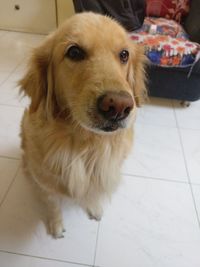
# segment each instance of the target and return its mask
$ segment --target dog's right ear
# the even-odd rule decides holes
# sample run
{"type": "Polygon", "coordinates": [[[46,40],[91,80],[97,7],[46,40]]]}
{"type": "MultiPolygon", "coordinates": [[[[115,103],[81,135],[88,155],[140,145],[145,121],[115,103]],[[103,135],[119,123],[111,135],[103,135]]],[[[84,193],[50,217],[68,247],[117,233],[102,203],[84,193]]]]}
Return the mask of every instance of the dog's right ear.
{"type": "Polygon", "coordinates": [[[145,56],[144,52],[144,48],[140,45],[139,44],[131,43],[132,51],[132,59],[130,62],[129,70],[128,75],[128,80],[130,85],[133,89],[134,94],[136,102],[136,104],[139,108],[143,103],[145,103],[148,98],[147,96],[146,81],[146,73],[145,68],[148,63],[147,57],[145,56]]]}
{"type": "Polygon", "coordinates": [[[23,79],[19,80],[20,92],[21,92],[30,97],[31,101],[30,108],[31,113],[35,112],[38,108],[42,101],[45,105],[45,106],[52,107],[52,103],[47,103],[52,100],[53,86],[52,76],[50,72],[52,72],[51,67],[52,63],[51,62],[51,58],[53,46],[53,40],[50,36],[42,45],[34,49],[32,55],[28,64],[28,70],[23,79]]]}

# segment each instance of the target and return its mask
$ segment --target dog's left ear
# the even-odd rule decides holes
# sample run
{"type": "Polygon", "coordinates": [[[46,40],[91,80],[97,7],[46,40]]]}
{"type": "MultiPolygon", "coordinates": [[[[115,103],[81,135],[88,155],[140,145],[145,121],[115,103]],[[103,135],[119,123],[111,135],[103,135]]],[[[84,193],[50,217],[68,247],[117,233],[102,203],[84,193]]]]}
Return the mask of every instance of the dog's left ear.
{"type": "Polygon", "coordinates": [[[23,78],[19,81],[20,91],[21,92],[30,97],[31,101],[30,106],[30,112],[33,113],[37,111],[40,105],[44,105],[44,107],[46,112],[46,116],[50,118],[54,115],[56,107],[56,99],[54,89],[54,85],[53,68],[52,59],[53,39],[50,35],[39,47],[35,48],[29,62],[27,72],[23,78]]]}
{"type": "Polygon", "coordinates": [[[132,43],[131,46],[131,56],[129,65],[128,76],[128,81],[130,85],[133,90],[136,103],[136,104],[139,108],[143,103],[145,103],[147,99],[146,78],[145,67],[147,65],[148,61],[144,53],[144,48],[141,46],[137,44],[132,43]]]}

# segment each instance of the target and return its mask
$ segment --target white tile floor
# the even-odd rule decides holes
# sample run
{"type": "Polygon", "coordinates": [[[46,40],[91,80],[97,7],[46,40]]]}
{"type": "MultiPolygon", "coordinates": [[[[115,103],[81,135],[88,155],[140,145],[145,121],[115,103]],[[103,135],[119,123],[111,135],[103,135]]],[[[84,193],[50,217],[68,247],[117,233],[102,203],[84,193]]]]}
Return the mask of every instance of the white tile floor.
{"type": "Polygon", "coordinates": [[[36,45],[43,40],[44,36],[2,31],[0,35],[0,267],[7,267],[81,267],[85,266],[120,267],[200,267],[200,261],[200,200],[200,101],[194,103],[188,108],[181,108],[176,101],[160,99],[153,99],[143,108],[139,110],[136,125],[136,132],[135,145],[132,153],[124,165],[122,172],[124,177],[123,182],[117,193],[113,197],[112,202],[106,207],[104,217],[100,223],[88,220],[85,214],[77,207],[66,206],[64,215],[67,232],[64,239],[54,240],[46,234],[45,228],[39,217],[39,209],[34,198],[30,187],[22,173],[20,162],[21,154],[18,135],[20,121],[27,99],[19,101],[15,81],[21,77],[25,68],[25,62],[31,47],[36,45]]]}

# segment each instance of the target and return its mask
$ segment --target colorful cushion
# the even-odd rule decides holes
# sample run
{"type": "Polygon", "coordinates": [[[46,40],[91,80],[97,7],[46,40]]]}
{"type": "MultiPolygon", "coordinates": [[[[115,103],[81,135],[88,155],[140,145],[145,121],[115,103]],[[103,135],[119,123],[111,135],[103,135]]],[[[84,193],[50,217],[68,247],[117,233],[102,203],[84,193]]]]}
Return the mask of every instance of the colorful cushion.
{"type": "Polygon", "coordinates": [[[180,23],[183,17],[189,13],[189,5],[190,1],[188,0],[147,0],[146,11],[147,16],[151,16],[162,17],[175,20],[176,21],[180,23]]]}
{"type": "Polygon", "coordinates": [[[184,67],[192,65],[195,61],[196,57],[200,52],[200,45],[189,41],[186,34],[183,29],[180,25],[173,21],[169,21],[168,24],[166,19],[156,18],[149,18],[149,17],[145,19],[144,24],[141,29],[130,33],[130,38],[135,42],[143,44],[145,47],[145,51],[146,55],[153,64],[167,67],[171,66],[172,67],[177,66],[184,67]]]}
{"type": "Polygon", "coordinates": [[[188,35],[185,31],[182,26],[173,20],[169,20],[164,18],[160,18],[146,17],[143,24],[141,28],[134,32],[139,32],[142,34],[152,34],[169,35],[172,37],[187,39],[188,39],[188,35]]]}

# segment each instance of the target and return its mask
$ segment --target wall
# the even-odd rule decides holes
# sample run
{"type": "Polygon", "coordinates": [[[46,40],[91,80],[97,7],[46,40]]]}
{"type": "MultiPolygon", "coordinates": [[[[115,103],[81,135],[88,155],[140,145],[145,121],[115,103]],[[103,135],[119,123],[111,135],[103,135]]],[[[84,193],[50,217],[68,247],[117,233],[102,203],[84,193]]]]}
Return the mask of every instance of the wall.
{"type": "Polygon", "coordinates": [[[16,30],[28,32],[47,33],[51,31],[56,28],[56,19],[55,4],[55,0],[0,0],[0,29],[16,30]]]}
{"type": "Polygon", "coordinates": [[[54,30],[59,25],[68,17],[72,15],[74,11],[72,0],[12,0],[0,0],[0,29],[9,30],[46,34],[54,30]]]}
{"type": "Polygon", "coordinates": [[[67,18],[74,14],[74,9],[72,0],[57,0],[57,5],[58,21],[58,25],[59,25],[67,18]]]}

